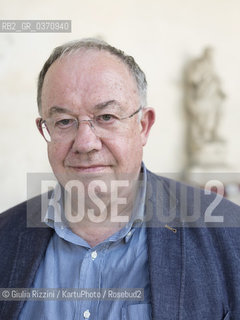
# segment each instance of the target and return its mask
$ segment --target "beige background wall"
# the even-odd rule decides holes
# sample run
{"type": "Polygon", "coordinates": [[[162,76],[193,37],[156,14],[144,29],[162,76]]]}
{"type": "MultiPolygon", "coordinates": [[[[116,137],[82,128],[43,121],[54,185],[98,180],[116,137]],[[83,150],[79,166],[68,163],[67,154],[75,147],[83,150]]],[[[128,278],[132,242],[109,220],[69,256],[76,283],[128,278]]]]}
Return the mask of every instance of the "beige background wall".
{"type": "Polygon", "coordinates": [[[1,179],[0,190],[0,211],[26,199],[26,172],[49,172],[45,143],[36,130],[34,120],[37,116],[36,95],[36,81],[39,70],[52,49],[63,42],[84,37],[101,36],[107,41],[134,56],[146,74],[149,84],[148,105],[156,108],[157,120],[148,144],[145,148],[144,160],[148,167],[155,172],[181,172],[185,162],[184,138],[185,126],[182,102],[182,70],[187,60],[200,54],[204,46],[211,44],[216,49],[215,60],[218,73],[222,80],[224,89],[228,96],[225,105],[225,113],[221,131],[228,143],[228,157],[234,171],[240,171],[240,161],[239,138],[240,133],[239,118],[240,90],[239,81],[240,59],[240,25],[239,20],[240,4],[238,0],[124,0],[58,1],[60,0],[24,1],[13,0],[9,3],[0,1],[0,19],[72,19],[72,33],[63,34],[59,33],[34,33],[30,34],[0,33],[0,133],[1,152],[0,157],[0,175],[1,179]]]}

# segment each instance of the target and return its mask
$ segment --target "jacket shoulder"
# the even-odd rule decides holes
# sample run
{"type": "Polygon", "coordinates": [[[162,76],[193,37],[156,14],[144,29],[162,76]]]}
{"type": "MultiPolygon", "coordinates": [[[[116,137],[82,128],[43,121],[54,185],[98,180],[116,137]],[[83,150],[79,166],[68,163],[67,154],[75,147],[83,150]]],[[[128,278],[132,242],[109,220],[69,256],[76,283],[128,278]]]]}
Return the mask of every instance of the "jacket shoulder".
{"type": "Polygon", "coordinates": [[[41,207],[41,195],[38,195],[38,196],[23,202],[7,210],[0,214],[0,226],[1,232],[7,229],[12,225],[18,226],[18,228],[24,228],[26,227],[27,217],[32,218],[33,215],[39,214],[41,207]]]}
{"type": "Polygon", "coordinates": [[[176,217],[175,221],[179,221],[180,225],[196,227],[240,227],[240,206],[225,198],[222,194],[218,194],[209,190],[197,187],[178,181],[157,175],[147,170],[147,177],[148,189],[150,189],[149,198],[154,202],[160,206],[164,204],[168,211],[175,209],[176,217]]]}

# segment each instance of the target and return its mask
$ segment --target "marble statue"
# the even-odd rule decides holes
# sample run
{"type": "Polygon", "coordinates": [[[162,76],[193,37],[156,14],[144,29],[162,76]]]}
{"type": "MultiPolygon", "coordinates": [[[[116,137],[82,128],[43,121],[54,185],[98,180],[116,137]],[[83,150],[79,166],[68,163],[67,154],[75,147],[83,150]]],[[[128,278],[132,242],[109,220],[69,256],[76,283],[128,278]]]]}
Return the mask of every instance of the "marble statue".
{"type": "MultiPolygon", "coordinates": [[[[213,60],[213,49],[210,47],[206,47],[200,57],[190,62],[186,70],[185,77],[185,100],[187,119],[189,128],[188,137],[188,149],[190,156],[190,158],[196,162],[204,162],[202,158],[202,152],[211,149],[216,151],[224,142],[219,133],[219,126],[222,115],[222,108],[225,97],[225,94],[222,88],[220,79],[219,78],[215,71],[213,60]]],[[[206,160],[208,160],[209,154],[205,154],[206,160]]]]}

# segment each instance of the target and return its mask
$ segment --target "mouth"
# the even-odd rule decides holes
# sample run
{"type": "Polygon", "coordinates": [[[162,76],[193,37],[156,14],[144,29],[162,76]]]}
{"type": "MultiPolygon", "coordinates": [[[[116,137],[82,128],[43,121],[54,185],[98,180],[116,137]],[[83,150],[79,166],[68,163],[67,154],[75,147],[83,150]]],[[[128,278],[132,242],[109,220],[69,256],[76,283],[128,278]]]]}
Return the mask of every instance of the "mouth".
{"type": "Polygon", "coordinates": [[[107,170],[111,166],[103,165],[102,165],[98,164],[100,165],[83,166],[67,166],[71,169],[77,172],[84,173],[92,173],[103,172],[107,170]]]}

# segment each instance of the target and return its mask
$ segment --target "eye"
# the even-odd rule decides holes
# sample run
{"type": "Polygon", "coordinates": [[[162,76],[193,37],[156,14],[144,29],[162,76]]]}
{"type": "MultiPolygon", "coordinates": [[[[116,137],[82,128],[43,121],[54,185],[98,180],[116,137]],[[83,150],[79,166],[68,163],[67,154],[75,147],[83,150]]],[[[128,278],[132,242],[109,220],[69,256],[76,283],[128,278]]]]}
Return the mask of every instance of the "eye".
{"type": "Polygon", "coordinates": [[[62,128],[60,129],[64,128],[68,128],[71,127],[75,122],[76,124],[76,120],[74,119],[62,119],[55,122],[55,127],[62,128]]]}
{"type": "Polygon", "coordinates": [[[112,123],[113,121],[117,120],[117,117],[111,114],[105,114],[97,116],[97,118],[96,118],[98,122],[108,123],[112,123]]]}

